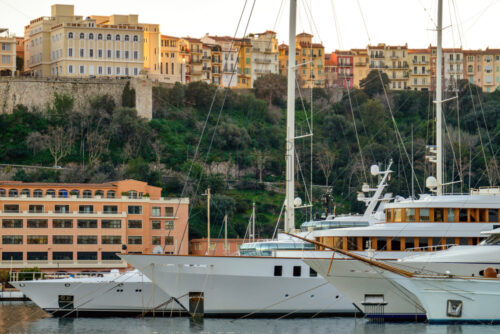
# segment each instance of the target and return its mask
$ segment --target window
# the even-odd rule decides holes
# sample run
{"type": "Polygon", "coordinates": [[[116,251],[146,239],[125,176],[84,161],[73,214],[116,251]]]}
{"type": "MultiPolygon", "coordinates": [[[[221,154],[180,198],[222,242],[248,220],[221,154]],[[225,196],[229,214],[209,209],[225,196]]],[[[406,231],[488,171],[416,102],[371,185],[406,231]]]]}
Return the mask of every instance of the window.
{"type": "Polygon", "coordinates": [[[38,198],[44,197],[43,196],[43,191],[40,189],[35,189],[33,193],[33,197],[38,198]]]}
{"type": "Polygon", "coordinates": [[[282,266],[274,266],[274,276],[281,277],[282,275],[282,266]]]}
{"type": "Polygon", "coordinates": [[[107,40],[111,40],[111,34],[107,34],[106,38],[107,40]]]}
{"type": "Polygon", "coordinates": [[[115,191],[109,190],[111,191],[107,191],[107,198],[115,198],[115,193],[116,195],[115,191]]]}
{"type": "Polygon", "coordinates": [[[30,244],[48,244],[48,236],[46,235],[28,235],[27,238],[27,243],[30,244]]]}
{"type": "MultiPolygon", "coordinates": [[[[400,238],[396,237],[392,238],[390,238],[391,250],[394,251],[400,251],[401,249],[401,242],[400,238]]],[[[388,239],[389,241],[389,238],[388,239]]]]}
{"type": "Polygon", "coordinates": [[[97,220],[80,220],[80,218],[77,222],[78,229],[79,228],[97,228],[97,220]]]}
{"type": "Polygon", "coordinates": [[[74,66],[70,65],[68,67],[68,73],[72,74],[73,72],[73,67],[74,66]]]}
{"type": "Polygon", "coordinates": [[[54,219],[52,222],[52,227],[55,228],[73,228],[73,221],[69,219],[54,219]]]}
{"type": "Polygon", "coordinates": [[[488,221],[491,222],[498,222],[498,209],[488,209],[488,221]]]}
{"type": "Polygon", "coordinates": [[[111,50],[107,50],[107,58],[111,58],[112,56],[112,51],[111,50]]]}
{"type": "Polygon", "coordinates": [[[103,212],[106,214],[117,214],[118,212],[118,207],[115,205],[104,205],[103,208],[103,212]]]}
{"type": "Polygon", "coordinates": [[[24,190],[21,190],[20,195],[23,196],[23,195],[27,197],[30,197],[30,190],[26,189],[22,189],[24,190]]]}
{"type": "Polygon", "coordinates": [[[73,32],[69,32],[68,35],[68,39],[73,39],[73,32]]]}
{"type": "Polygon", "coordinates": [[[67,198],[68,196],[68,191],[64,189],[60,190],[58,192],[58,197],[61,198],[67,198]]]}
{"type": "Polygon", "coordinates": [[[121,236],[102,236],[101,239],[101,243],[104,244],[121,244],[121,236]]]}
{"type": "Polygon", "coordinates": [[[116,254],[116,252],[102,252],[101,255],[102,260],[107,261],[121,261],[121,260],[116,254]]]}
{"type": "Polygon", "coordinates": [[[80,74],[84,74],[85,72],[85,68],[83,65],[79,67],[79,72],[80,74]]]}
{"type": "Polygon", "coordinates": [[[450,222],[455,222],[455,210],[452,208],[448,208],[447,211],[447,221],[450,222]]]}
{"type": "Polygon", "coordinates": [[[5,261],[22,261],[23,259],[23,252],[2,252],[2,260],[5,261]]]}
{"type": "Polygon", "coordinates": [[[120,41],[120,36],[118,33],[115,37],[116,42],[117,41],[120,41]]]}
{"type": "Polygon", "coordinates": [[[27,222],[27,228],[47,228],[48,226],[48,221],[45,219],[28,219],[27,222]]]}
{"type": "Polygon", "coordinates": [[[128,239],[128,244],[135,245],[141,245],[142,243],[142,236],[129,236],[128,239]]]}
{"type": "Polygon", "coordinates": [[[309,271],[309,276],[312,277],[316,277],[318,276],[316,271],[312,268],[310,266],[309,271]]]}
{"type": "Polygon", "coordinates": [[[134,59],[138,59],[139,58],[139,54],[138,51],[134,51],[133,53],[134,59]]]}
{"type": "Polygon", "coordinates": [[[173,230],[174,226],[174,221],[165,221],[165,229],[168,230],[173,230]]]}
{"type": "Polygon", "coordinates": [[[172,236],[166,236],[165,239],[165,245],[174,245],[174,237],[172,236]]]}
{"type": "Polygon", "coordinates": [[[102,220],[101,223],[101,228],[121,228],[121,221],[119,220],[102,220]]]}
{"type": "Polygon", "coordinates": [[[467,209],[459,209],[459,222],[467,222],[468,220],[468,216],[467,209]]]}
{"type": "Polygon", "coordinates": [[[129,41],[129,35],[125,35],[124,38],[125,41],[129,41]]]}
{"type": "Polygon", "coordinates": [[[152,229],[157,230],[161,229],[161,221],[152,221],[152,229]]]}
{"type": "Polygon", "coordinates": [[[301,266],[294,266],[293,269],[293,276],[296,277],[300,277],[301,275],[301,266]]]}
{"type": "Polygon", "coordinates": [[[79,36],[80,39],[84,39],[84,33],[80,33],[79,36]]]}
{"type": "Polygon", "coordinates": [[[120,58],[120,50],[116,50],[116,58],[120,58]]]}
{"type": "Polygon", "coordinates": [[[54,235],[52,238],[52,243],[55,244],[73,244],[73,236],[71,235],[54,235]]]}
{"type": "Polygon", "coordinates": [[[142,228],[142,221],[140,220],[129,220],[128,223],[128,228],[142,228]]]}
{"type": "Polygon", "coordinates": [[[415,247],[414,238],[412,237],[406,237],[405,240],[405,249],[410,249],[415,247]]]}
{"type": "Polygon", "coordinates": [[[427,208],[422,208],[418,211],[420,211],[420,221],[423,222],[429,222],[430,220],[430,210],[427,208]]]}
{"type": "Polygon", "coordinates": [[[116,75],[120,75],[121,74],[120,71],[120,67],[116,67],[116,73],[115,71],[116,75]]]}
{"type": "Polygon", "coordinates": [[[97,252],[78,252],[77,255],[77,260],[89,260],[93,261],[97,260],[97,252]]]}
{"type": "Polygon", "coordinates": [[[406,220],[409,222],[414,222],[415,220],[415,209],[413,208],[408,208],[404,211],[406,211],[406,220]]]}
{"type": "Polygon", "coordinates": [[[19,213],[19,205],[15,204],[5,204],[4,207],[4,212],[7,213],[19,213]]]}
{"type": "Polygon", "coordinates": [[[90,39],[88,40],[93,40],[94,38],[94,34],[93,33],[89,33],[88,37],[90,39]]]}
{"type": "Polygon", "coordinates": [[[142,206],[128,206],[128,214],[142,214],[142,206]]]}
{"type": "Polygon", "coordinates": [[[133,36],[133,41],[136,42],[138,41],[138,36],[136,35],[133,36]]]}
{"type": "Polygon", "coordinates": [[[161,215],[161,208],[159,207],[152,207],[152,216],[155,217],[160,217],[161,215]]]}
{"type": "Polygon", "coordinates": [[[80,49],[79,52],[80,57],[84,57],[85,55],[85,49],[80,49]]]}
{"type": "Polygon", "coordinates": [[[53,252],[52,255],[52,259],[55,261],[64,261],[73,260],[73,252],[53,252]]]}
{"type": "Polygon", "coordinates": [[[102,66],[98,66],[98,74],[101,75],[103,74],[103,67],[102,66]]]}
{"type": "Polygon", "coordinates": [[[129,59],[129,51],[124,51],[124,57],[125,59],[129,59]]]}
{"type": "Polygon", "coordinates": [[[97,38],[98,40],[102,40],[102,36],[103,38],[102,34],[98,34],[97,38]]]}
{"type": "Polygon", "coordinates": [[[29,205],[29,213],[43,213],[44,211],[44,206],[42,205],[29,205]]]}
{"type": "Polygon", "coordinates": [[[2,219],[2,228],[23,228],[23,220],[21,219],[2,219]]]}
{"type": "Polygon", "coordinates": [[[440,208],[435,208],[434,211],[434,221],[437,222],[443,222],[444,220],[444,209],[440,208]]]}
{"type": "Polygon", "coordinates": [[[55,205],[55,213],[60,213],[58,214],[65,213],[69,213],[69,205],[55,205]]]}
{"type": "Polygon", "coordinates": [[[103,50],[102,49],[98,49],[98,58],[102,58],[103,56],[103,50]]]}
{"type": "Polygon", "coordinates": [[[92,58],[94,57],[94,49],[89,49],[89,57],[92,58]]]}
{"type": "Polygon", "coordinates": [[[152,236],[152,245],[161,245],[161,236],[152,236]]]}
{"type": "Polygon", "coordinates": [[[2,238],[2,243],[5,244],[23,244],[23,236],[21,235],[3,235],[2,238]]]}
{"type": "Polygon", "coordinates": [[[93,213],[93,205],[80,205],[79,208],[79,213],[88,214],[93,213]]]}
{"type": "Polygon", "coordinates": [[[48,253],[46,252],[27,252],[27,260],[30,261],[47,261],[48,257],[48,253]]]}
{"type": "Polygon", "coordinates": [[[77,244],[97,244],[97,236],[77,236],[77,244]]]}
{"type": "Polygon", "coordinates": [[[9,197],[18,197],[18,190],[16,189],[10,189],[8,193],[9,195],[9,197]]]}

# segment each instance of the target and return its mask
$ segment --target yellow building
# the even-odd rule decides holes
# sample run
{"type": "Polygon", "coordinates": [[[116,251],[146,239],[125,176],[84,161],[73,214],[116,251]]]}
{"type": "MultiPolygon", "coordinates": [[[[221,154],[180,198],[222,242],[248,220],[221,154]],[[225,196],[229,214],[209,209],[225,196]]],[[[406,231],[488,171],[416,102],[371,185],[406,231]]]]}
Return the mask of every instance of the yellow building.
{"type": "Polygon", "coordinates": [[[144,33],[144,70],[153,78],[158,79],[160,72],[160,59],[161,41],[160,24],[139,24],[143,27],[144,33]]]}
{"type": "Polygon", "coordinates": [[[350,49],[353,56],[353,87],[360,89],[360,81],[367,77],[370,70],[368,53],[366,49],[350,49]]]}
{"type": "Polygon", "coordinates": [[[203,44],[200,39],[194,38],[186,37],[182,38],[181,45],[182,43],[181,50],[182,50],[181,54],[186,60],[186,82],[188,83],[202,80],[202,60],[203,44]]]}
{"type": "Polygon", "coordinates": [[[212,67],[212,73],[211,71],[212,79],[212,84],[213,84],[219,87],[222,87],[222,76],[223,74],[222,69],[223,56],[222,47],[219,45],[210,45],[211,53],[212,57],[211,61],[212,67]]]}
{"type": "MultiPolygon", "coordinates": [[[[325,87],[325,69],[324,67],[325,61],[324,47],[321,43],[312,43],[313,35],[306,33],[301,33],[296,36],[296,51],[297,73],[297,80],[300,87],[302,88],[325,87]]],[[[288,46],[285,44],[281,44],[278,49],[279,55],[279,72],[283,75],[287,75],[288,61],[288,46]]]]}
{"type": "Polygon", "coordinates": [[[415,90],[423,91],[427,91],[431,89],[432,80],[431,73],[431,49],[408,49],[409,76],[409,80],[408,85],[410,89],[415,90]]]}
{"type": "Polygon", "coordinates": [[[238,39],[236,45],[238,49],[238,77],[236,89],[237,88],[247,89],[252,88],[252,57],[253,51],[251,39],[247,37],[247,38],[238,39]]]}
{"type": "Polygon", "coordinates": [[[173,83],[177,82],[184,83],[186,82],[186,63],[187,59],[181,56],[181,39],[173,36],[161,35],[160,70],[160,81],[164,82],[173,83]]]}
{"type": "Polygon", "coordinates": [[[201,80],[207,82],[205,83],[211,84],[212,82],[212,51],[210,46],[206,44],[202,44],[202,76],[201,80]]]}
{"type": "Polygon", "coordinates": [[[407,60],[408,52],[407,44],[401,46],[393,46],[385,45],[385,56],[386,72],[390,81],[390,89],[395,90],[406,90],[408,86],[409,72],[409,68],[407,60]]]}
{"type": "Polygon", "coordinates": [[[108,77],[127,76],[137,76],[144,68],[144,27],[138,23],[138,15],[89,16],[85,18],[74,15],[74,5],[51,5],[51,17],[41,17],[31,21],[25,28],[25,70],[36,76],[51,77],[83,77],[104,76],[108,77]]]}
{"type": "Polygon", "coordinates": [[[0,76],[14,76],[16,71],[16,36],[9,34],[8,29],[4,29],[0,28],[0,76]]]}

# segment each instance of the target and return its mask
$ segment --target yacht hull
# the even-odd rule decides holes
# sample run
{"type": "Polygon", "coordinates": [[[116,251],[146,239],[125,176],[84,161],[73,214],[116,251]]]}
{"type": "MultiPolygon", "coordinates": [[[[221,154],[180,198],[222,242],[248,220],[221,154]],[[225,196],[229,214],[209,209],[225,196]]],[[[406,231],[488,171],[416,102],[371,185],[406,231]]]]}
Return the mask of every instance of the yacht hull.
{"type": "Polygon", "coordinates": [[[319,276],[311,278],[309,268],[300,259],[263,257],[231,257],[197,256],[139,255],[121,255],[124,259],[143,273],[168,294],[177,298],[185,307],[189,309],[189,293],[202,292],[204,313],[207,316],[216,316],[233,317],[237,316],[260,317],[283,315],[288,317],[333,315],[352,315],[357,311],[350,302],[325,280],[319,276]],[[281,267],[282,276],[274,276],[276,266],[281,267]],[[300,270],[300,276],[294,276],[294,267],[301,267],[295,273],[300,270]]]}

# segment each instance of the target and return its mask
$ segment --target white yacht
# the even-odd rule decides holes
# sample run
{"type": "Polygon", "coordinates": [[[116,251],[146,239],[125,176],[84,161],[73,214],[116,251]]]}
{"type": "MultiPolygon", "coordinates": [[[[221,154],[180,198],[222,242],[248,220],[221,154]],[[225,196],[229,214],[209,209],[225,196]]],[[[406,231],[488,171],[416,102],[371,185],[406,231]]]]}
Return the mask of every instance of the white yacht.
{"type": "Polygon", "coordinates": [[[9,282],[46,312],[55,316],[67,316],[71,317],[84,316],[132,316],[136,315],[151,316],[165,316],[176,315],[180,313],[185,314],[183,308],[160,289],[152,284],[150,280],[137,270],[130,271],[120,275],[117,269],[111,272],[84,277],[87,273],[81,277],[72,277],[75,275],[67,275],[63,278],[44,279],[25,281],[15,281],[9,282]]]}

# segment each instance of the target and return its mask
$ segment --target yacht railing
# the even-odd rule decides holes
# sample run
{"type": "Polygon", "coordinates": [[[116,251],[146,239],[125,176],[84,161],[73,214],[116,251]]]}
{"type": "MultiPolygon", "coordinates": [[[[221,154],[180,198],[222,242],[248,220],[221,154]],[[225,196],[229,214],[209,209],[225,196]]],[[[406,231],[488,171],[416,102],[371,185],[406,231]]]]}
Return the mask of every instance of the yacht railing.
{"type": "Polygon", "coordinates": [[[9,281],[13,282],[31,280],[55,279],[74,278],[81,278],[102,277],[111,273],[107,272],[11,272],[9,281]]]}
{"type": "Polygon", "coordinates": [[[457,244],[444,244],[446,245],[429,246],[419,247],[409,248],[405,249],[405,252],[420,252],[424,251],[427,252],[431,252],[440,250],[444,250],[453,246],[457,246],[457,244]]]}

